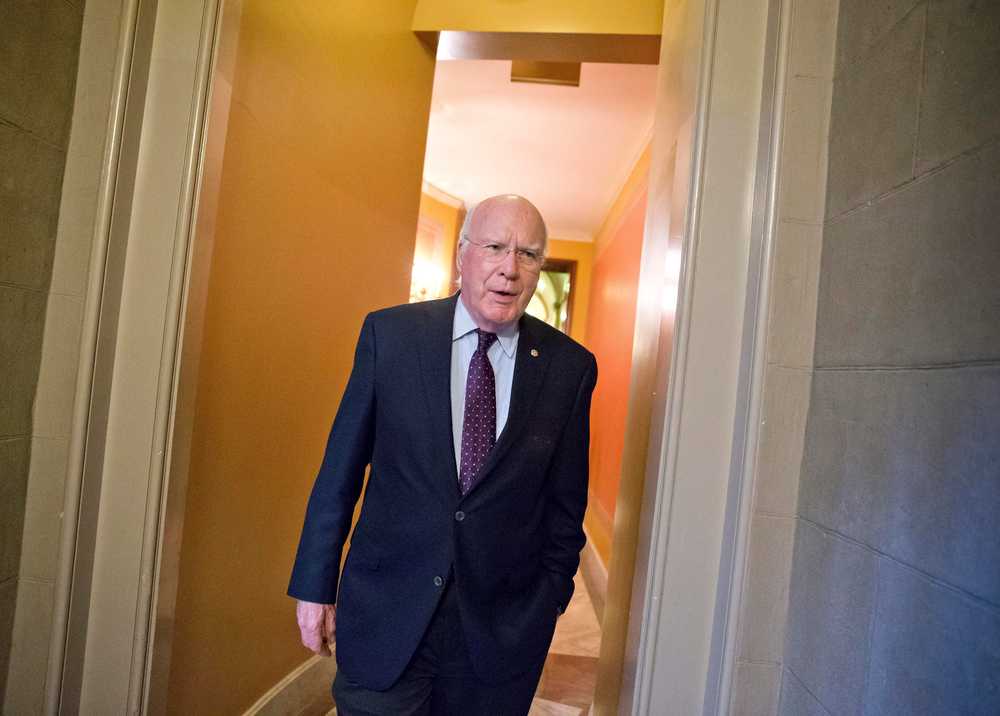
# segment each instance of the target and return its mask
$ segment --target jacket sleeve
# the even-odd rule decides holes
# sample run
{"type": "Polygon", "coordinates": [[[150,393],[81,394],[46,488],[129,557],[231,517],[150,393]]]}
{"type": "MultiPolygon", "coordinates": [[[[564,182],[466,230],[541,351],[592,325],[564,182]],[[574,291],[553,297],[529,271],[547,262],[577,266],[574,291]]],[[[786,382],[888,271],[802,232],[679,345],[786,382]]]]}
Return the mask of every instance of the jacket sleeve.
{"type": "Polygon", "coordinates": [[[545,517],[547,540],[542,556],[542,564],[550,578],[561,612],[567,606],[574,590],[573,578],[579,565],[579,554],[585,543],[583,521],[587,503],[589,471],[590,405],[597,378],[597,363],[591,354],[588,366],[581,381],[569,419],[564,429],[551,464],[545,517]]]}
{"type": "Polygon", "coordinates": [[[375,335],[370,314],[363,324],[356,348],[353,368],[329,435],[323,461],[313,486],[287,594],[300,600],[326,604],[335,604],[342,550],[350,527],[354,509],[362,489],[365,471],[372,458],[375,424],[375,335]]]}

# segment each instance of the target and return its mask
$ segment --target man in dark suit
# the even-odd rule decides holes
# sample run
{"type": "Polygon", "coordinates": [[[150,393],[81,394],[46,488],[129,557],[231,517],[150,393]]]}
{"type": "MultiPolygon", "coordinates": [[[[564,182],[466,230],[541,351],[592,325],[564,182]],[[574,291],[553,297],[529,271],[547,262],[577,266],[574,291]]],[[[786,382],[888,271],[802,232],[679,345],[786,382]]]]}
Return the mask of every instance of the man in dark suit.
{"type": "Polygon", "coordinates": [[[590,402],[598,373],[594,356],[571,339],[524,312],[537,284],[547,239],[543,218],[532,204],[519,196],[505,195],[485,200],[469,213],[458,246],[461,293],[442,300],[393,307],[368,314],[361,329],[353,370],[337,413],[310,499],[288,593],[299,601],[297,611],[304,645],[327,655],[336,635],[337,674],[334,691],[339,714],[445,714],[515,716],[528,713],[558,616],[569,602],[584,537],[582,526],[587,497],[590,402]],[[367,467],[371,466],[363,504],[338,584],[341,555],[367,467]]]}

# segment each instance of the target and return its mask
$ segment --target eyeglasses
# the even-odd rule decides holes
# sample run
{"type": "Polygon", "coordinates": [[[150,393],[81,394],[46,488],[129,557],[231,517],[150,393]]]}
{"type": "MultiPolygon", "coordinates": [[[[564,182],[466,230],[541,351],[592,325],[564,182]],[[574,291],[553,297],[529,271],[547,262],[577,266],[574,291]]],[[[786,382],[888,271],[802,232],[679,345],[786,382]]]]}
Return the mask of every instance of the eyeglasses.
{"type": "Polygon", "coordinates": [[[480,243],[465,236],[464,240],[474,245],[482,250],[487,261],[497,263],[505,259],[510,252],[514,253],[516,261],[524,268],[532,270],[539,269],[544,261],[544,255],[539,251],[518,247],[512,248],[505,244],[494,242],[480,243]]]}

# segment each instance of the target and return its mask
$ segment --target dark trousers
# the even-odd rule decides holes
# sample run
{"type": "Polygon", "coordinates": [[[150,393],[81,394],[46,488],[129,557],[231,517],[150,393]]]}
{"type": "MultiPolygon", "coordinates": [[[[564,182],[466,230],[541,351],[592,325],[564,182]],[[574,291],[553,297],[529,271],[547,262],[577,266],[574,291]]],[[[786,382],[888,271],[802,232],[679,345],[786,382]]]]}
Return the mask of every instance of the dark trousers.
{"type": "Polygon", "coordinates": [[[526,716],[540,679],[543,663],[510,681],[498,685],[485,683],[477,677],[470,662],[461,624],[456,592],[450,579],[434,616],[411,661],[397,682],[386,691],[373,691],[360,686],[339,669],[332,688],[339,716],[526,716]]]}

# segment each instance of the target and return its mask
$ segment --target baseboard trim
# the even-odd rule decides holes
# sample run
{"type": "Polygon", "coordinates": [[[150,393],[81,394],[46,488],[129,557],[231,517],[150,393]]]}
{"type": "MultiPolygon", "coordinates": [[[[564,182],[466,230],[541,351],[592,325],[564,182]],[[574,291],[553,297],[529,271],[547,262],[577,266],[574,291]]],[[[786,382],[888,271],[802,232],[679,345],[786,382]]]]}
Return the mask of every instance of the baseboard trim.
{"type": "Polygon", "coordinates": [[[332,657],[322,657],[317,655],[310,658],[290,672],[263,695],[242,716],[323,716],[329,713],[333,707],[331,687],[336,671],[336,660],[332,657]]]}
{"type": "Polygon", "coordinates": [[[598,623],[603,624],[603,617],[606,601],[608,585],[608,571],[588,533],[588,538],[584,548],[581,553],[580,572],[597,617],[598,623]]]}

